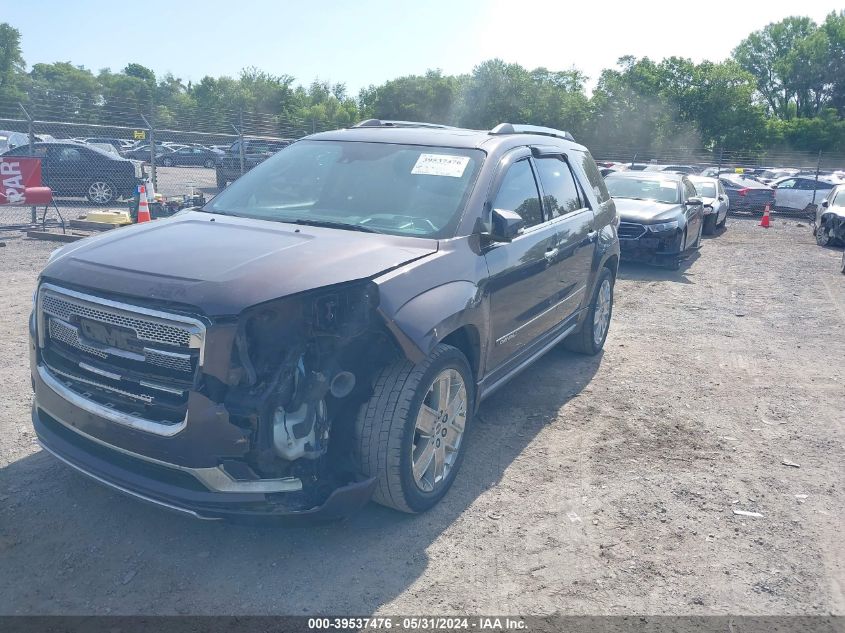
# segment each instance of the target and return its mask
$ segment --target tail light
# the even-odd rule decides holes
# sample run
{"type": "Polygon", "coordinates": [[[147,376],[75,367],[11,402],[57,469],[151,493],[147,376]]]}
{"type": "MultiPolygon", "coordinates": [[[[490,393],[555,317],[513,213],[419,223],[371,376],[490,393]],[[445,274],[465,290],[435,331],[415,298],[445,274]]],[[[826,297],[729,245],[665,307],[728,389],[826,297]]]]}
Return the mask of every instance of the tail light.
{"type": "Polygon", "coordinates": [[[738,191],[738,195],[742,196],[746,196],[750,190],[750,188],[744,188],[739,190],[738,191]]]}

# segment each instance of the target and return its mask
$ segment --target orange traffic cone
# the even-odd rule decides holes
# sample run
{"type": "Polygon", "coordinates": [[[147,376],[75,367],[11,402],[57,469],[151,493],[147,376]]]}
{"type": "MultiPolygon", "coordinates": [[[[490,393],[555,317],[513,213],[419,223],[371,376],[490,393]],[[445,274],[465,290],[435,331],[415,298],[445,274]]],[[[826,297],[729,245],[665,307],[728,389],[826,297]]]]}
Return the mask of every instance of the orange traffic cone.
{"type": "Polygon", "coordinates": [[[770,226],[770,205],[767,203],[766,207],[765,207],[763,216],[759,225],[760,227],[769,228],[770,226]]]}
{"type": "Polygon", "coordinates": [[[145,187],[144,185],[139,185],[139,201],[137,223],[149,222],[151,219],[145,187]]]}

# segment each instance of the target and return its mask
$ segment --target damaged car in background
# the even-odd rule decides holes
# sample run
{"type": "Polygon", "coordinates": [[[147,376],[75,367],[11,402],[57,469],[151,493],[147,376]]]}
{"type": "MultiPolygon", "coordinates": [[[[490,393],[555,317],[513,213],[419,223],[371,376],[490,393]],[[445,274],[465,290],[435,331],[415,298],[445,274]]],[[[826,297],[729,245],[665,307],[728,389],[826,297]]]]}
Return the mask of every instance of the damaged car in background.
{"type": "Polygon", "coordinates": [[[813,233],[818,244],[822,246],[837,244],[841,245],[845,244],[845,183],[833,187],[818,207],[816,211],[813,227],[813,233]]]}
{"type": "Polygon", "coordinates": [[[504,123],[487,132],[421,124],[370,120],[350,129],[317,134],[298,141],[251,170],[203,207],[67,245],[54,253],[40,277],[30,327],[34,425],[42,447],[78,471],[130,496],[203,519],[286,517],[336,518],[354,511],[371,499],[404,512],[421,512],[438,503],[454,481],[466,453],[469,430],[480,401],[557,344],[591,355],[601,350],[609,329],[619,256],[615,206],[589,152],[563,131],[504,123]]]}
{"type": "Polygon", "coordinates": [[[682,259],[687,256],[688,251],[699,247],[704,226],[704,205],[693,184],[685,174],[644,172],[620,172],[608,175],[605,179],[608,190],[615,201],[620,220],[618,231],[623,258],[662,265],[672,270],[678,270],[682,259]]]}

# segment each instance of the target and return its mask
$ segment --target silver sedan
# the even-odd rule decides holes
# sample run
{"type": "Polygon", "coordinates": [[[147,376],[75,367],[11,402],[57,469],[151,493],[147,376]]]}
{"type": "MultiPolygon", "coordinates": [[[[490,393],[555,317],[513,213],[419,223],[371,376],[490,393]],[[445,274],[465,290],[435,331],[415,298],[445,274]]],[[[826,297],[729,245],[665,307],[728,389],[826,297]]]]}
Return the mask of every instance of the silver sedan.
{"type": "Polygon", "coordinates": [[[704,176],[689,176],[704,204],[704,225],[703,234],[712,235],[716,232],[717,227],[721,228],[725,226],[729,208],[729,199],[718,179],[704,176]]]}

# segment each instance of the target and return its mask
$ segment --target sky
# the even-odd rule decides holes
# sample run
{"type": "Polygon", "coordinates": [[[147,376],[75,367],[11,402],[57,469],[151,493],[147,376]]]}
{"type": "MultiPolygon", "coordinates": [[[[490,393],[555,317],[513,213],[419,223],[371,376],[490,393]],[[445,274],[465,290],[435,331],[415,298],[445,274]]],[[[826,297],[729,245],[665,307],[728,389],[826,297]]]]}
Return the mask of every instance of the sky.
{"type": "Polygon", "coordinates": [[[237,75],[243,68],[253,66],[275,75],[288,74],[304,85],[316,79],[345,83],[352,96],[364,87],[404,75],[424,73],[428,69],[440,69],[447,74],[467,73],[480,62],[495,57],[531,68],[543,66],[551,70],[579,69],[589,77],[590,88],[603,68],[613,67],[619,57],[629,54],[661,59],[672,55],[720,62],[749,33],[790,15],[806,15],[820,23],[829,12],[842,9],[842,1],[802,0],[667,2],[661,0],[569,2],[558,0],[427,0],[423,2],[375,0],[344,2],[337,0],[295,1],[151,0],[119,4],[114,0],[0,0],[0,18],[22,32],[22,47],[26,63],[69,61],[96,71],[102,68],[119,70],[132,61],[143,64],[161,76],[169,72],[185,81],[197,81],[204,76],[237,75]]]}

